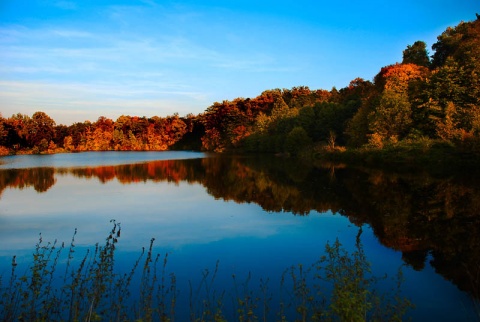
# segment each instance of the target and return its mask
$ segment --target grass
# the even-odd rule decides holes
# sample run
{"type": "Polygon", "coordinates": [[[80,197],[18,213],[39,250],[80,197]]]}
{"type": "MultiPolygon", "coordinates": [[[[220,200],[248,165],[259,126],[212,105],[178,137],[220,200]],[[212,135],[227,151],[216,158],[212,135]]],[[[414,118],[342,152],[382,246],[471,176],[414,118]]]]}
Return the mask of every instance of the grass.
{"type": "Polygon", "coordinates": [[[23,273],[18,272],[19,266],[14,255],[9,275],[0,277],[0,320],[5,321],[175,321],[180,310],[189,310],[189,321],[393,321],[401,321],[412,305],[401,293],[402,271],[394,278],[396,287],[388,294],[378,294],[375,287],[387,277],[373,277],[360,240],[361,228],[358,234],[354,252],[348,253],[338,240],[325,244],[325,254],[309,267],[301,264],[291,266],[285,270],[279,283],[279,294],[272,294],[270,279],[262,279],[255,284],[250,273],[243,279],[233,275],[230,291],[215,284],[220,263],[217,261],[214,270],[205,269],[197,283],[189,282],[189,292],[182,293],[177,288],[176,274],[168,272],[168,255],[155,254],[153,250],[154,239],[142,250],[130,269],[122,273],[115,261],[116,246],[121,235],[121,225],[113,220],[113,226],[103,245],[97,244],[78,258],[75,243],[76,230],[68,246],[57,241],[45,243],[41,235],[33,253],[31,262],[23,273]],[[188,308],[177,308],[180,294],[188,294],[188,308]]]}

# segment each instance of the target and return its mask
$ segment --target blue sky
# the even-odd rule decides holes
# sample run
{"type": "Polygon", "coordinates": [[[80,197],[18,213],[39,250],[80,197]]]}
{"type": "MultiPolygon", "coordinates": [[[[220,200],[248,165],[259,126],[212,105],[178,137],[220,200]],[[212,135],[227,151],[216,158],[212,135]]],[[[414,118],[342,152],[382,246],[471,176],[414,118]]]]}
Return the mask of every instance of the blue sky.
{"type": "Polygon", "coordinates": [[[0,0],[0,112],[5,118],[17,113],[31,115],[36,111],[44,111],[60,124],[97,120],[100,115],[115,119],[121,115],[154,116],[197,114],[202,112],[216,101],[231,100],[237,97],[255,97],[266,89],[306,86],[315,89],[343,88],[357,76],[371,81],[381,67],[401,61],[403,49],[417,40],[424,40],[429,48],[447,27],[475,19],[475,13],[480,11],[480,0],[341,1],[262,1],[245,0],[237,1],[85,0],[0,0]]]}

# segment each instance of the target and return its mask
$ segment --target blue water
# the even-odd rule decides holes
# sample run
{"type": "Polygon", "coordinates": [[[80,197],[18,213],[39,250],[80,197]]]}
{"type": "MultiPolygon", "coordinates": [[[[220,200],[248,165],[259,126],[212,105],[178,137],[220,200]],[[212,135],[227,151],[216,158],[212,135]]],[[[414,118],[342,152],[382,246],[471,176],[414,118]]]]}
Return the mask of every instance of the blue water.
{"type": "Polygon", "coordinates": [[[205,153],[185,151],[165,151],[159,152],[155,151],[147,152],[143,151],[139,152],[129,152],[109,151],[107,152],[93,152],[71,153],[56,154],[36,155],[20,155],[0,157],[0,169],[22,169],[38,167],[55,167],[60,168],[65,167],[69,168],[74,167],[89,167],[107,165],[113,165],[128,164],[159,160],[174,160],[198,158],[204,158],[209,155],[205,153]]]}
{"type": "MultiPolygon", "coordinates": [[[[111,218],[122,224],[122,234],[118,246],[118,260],[127,271],[142,249],[148,246],[151,238],[155,238],[155,252],[168,255],[168,270],[176,274],[179,296],[176,313],[179,322],[189,317],[189,285],[199,285],[204,270],[213,271],[218,260],[219,269],[214,286],[234,293],[233,274],[242,282],[252,273],[250,288],[258,290],[261,279],[269,281],[269,291],[274,299],[279,296],[282,274],[293,265],[302,264],[306,267],[316,262],[324,252],[325,243],[332,243],[338,238],[348,251],[354,250],[356,236],[360,228],[338,213],[313,211],[307,216],[295,216],[288,212],[266,212],[258,204],[227,201],[212,197],[202,184],[183,181],[175,182],[147,180],[126,183],[114,178],[106,182],[77,177],[68,171],[55,173],[55,184],[42,194],[31,188],[6,188],[0,196],[0,274],[8,274],[12,256],[16,254],[18,263],[29,263],[40,232],[45,241],[59,240],[69,243],[74,229],[78,229],[76,240],[78,252],[104,240],[111,227],[111,218]]],[[[469,321],[476,315],[468,296],[440,276],[427,264],[424,270],[416,271],[407,266],[403,267],[405,281],[402,287],[405,295],[412,299],[417,308],[409,313],[414,321],[469,321]]],[[[146,152],[136,153],[114,152],[63,154],[44,156],[23,156],[2,158],[2,169],[29,168],[34,166],[64,168],[134,163],[170,159],[203,158],[205,154],[190,152],[146,152]]],[[[362,240],[367,257],[371,261],[374,274],[394,276],[402,263],[401,254],[380,244],[370,227],[363,225],[362,240]]],[[[387,291],[393,284],[381,286],[387,291]]]]}

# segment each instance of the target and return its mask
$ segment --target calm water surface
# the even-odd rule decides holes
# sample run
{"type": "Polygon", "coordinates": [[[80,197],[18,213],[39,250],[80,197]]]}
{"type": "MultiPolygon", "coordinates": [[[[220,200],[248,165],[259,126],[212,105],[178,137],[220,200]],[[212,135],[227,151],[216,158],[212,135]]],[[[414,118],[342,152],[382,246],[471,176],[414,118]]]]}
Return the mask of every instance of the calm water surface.
{"type": "MultiPolygon", "coordinates": [[[[300,165],[292,160],[208,155],[194,152],[96,152],[42,156],[19,156],[0,158],[0,273],[8,272],[12,256],[16,255],[19,262],[30,262],[32,251],[41,233],[44,240],[69,242],[76,227],[78,231],[76,242],[80,249],[102,242],[111,228],[111,218],[122,224],[122,236],[119,245],[120,263],[128,263],[136,259],[141,249],[154,237],[156,251],[169,254],[168,268],[177,276],[179,293],[188,297],[188,286],[200,279],[205,269],[213,270],[219,260],[218,285],[229,288],[232,274],[245,279],[251,272],[253,281],[269,278],[274,293],[284,270],[293,265],[314,263],[323,253],[325,244],[338,238],[347,250],[353,250],[357,233],[362,228],[362,242],[375,274],[393,276],[402,264],[405,278],[402,289],[417,307],[409,313],[414,320],[469,321],[479,317],[471,297],[478,295],[479,281],[471,277],[479,270],[480,228],[480,192],[475,178],[435,177],[424,174],[395,174],[378,171],[319,165],[300,165]]],[[[187,311],[179,303],[178,316],[187,311]]]]}

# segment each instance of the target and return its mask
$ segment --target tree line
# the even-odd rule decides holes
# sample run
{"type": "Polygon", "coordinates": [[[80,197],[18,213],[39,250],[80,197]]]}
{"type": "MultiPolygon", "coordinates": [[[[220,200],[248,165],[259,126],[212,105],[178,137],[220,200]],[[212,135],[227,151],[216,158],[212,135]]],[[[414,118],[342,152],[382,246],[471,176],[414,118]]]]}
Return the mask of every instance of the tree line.
{"type": "Polygon", "coordinates": [[[165,150],[175,148],[200,149],[219,152],[231,150],[297,154],[304,149],[321,146],[334,150],[363,147],[378,148],[404,143],[439,141],[480,153],[480,17],[477,13],[476,20],[459,24],[444,31],[433,45],[434,54],[429,56],[425,42],[417,41],[404,49],[402,62],[383,67],[371,81],[358,78],[352,80],[348,86],[339,90],[312,90],[306,86],[267,90],[254,98],[238,98],[231,101],[216,102],[199,115],[156,117],[149,118],[123,115],[115,121],[102,116],[94,123],[87,121],[68,126],[60,125],[43,112],[35,112],[32,117],[20,114],[6,118],[0,117],[0,153],[4,154],[25,151],[36,153],[67,151],[130,150],[165,150]]]}
{"type": "Polygon", "coordinates": [[[121,115],[116,121],[102,116],[95,122],[86,121],[73,124],[69,126],[61,125],[56,125],[55,121],[44,112],[35,112],[32,117],[20,113],[6,119],[0,117],[0,151],[3,147],[3,153],[28,152],[37,153],[74,152],[86,151],[129,150],[151,150],[162,151],[170,148],[188,133],[193,131],[193,126],[196,121],[196,117],[189,115],[183,118],[176,115],[165,117],[159,117],[155,116],[151,118],[121,115]]]}
{"type": "Polygon", "coordinates": [[[378,148],[401,142],[415,142],[425,140],[438,140],[478,149],[480,140],[480,15],[473,22],[463,22],[453,28],[447,28],[432,47],[435,52],[430,57],[424,41],[418,41],[404,49],[402,62],[383,67],[371,82],[360,78],[352,80],[348,86],[339,90],[311,90],[307,87],[296,87],[289,90],[267,90],[255,99],[239,99],[212,104],[204,114],[205,136],[201,139],[205,149],[221,151],[239,147],[252,151],[297,153],[303,148],[322,143],[332,149],[338,148],[338,145],[357,148],[363,146],[378,148]]]}

